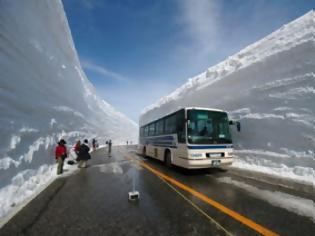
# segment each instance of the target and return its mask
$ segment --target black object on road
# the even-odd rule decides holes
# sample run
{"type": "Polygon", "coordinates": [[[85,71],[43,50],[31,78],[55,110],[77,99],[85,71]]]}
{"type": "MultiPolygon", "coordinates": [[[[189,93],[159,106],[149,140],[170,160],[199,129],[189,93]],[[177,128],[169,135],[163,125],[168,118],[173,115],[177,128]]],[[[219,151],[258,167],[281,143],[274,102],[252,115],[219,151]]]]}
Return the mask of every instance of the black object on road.
{"type": "Polygon", "coordinates": [[[67,160],[67,164],[72,165],[76,164],[75,163],[73,160],[69,160],[68,162],[67,160]]]}

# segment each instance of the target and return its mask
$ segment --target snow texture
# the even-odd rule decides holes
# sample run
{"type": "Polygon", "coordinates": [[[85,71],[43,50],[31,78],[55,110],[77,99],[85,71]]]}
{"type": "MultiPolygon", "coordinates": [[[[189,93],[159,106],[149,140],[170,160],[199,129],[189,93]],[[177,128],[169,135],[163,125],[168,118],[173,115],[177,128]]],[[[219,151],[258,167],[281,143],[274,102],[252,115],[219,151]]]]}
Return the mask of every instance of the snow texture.
{"type": "Polygon", "coordinates": [[[234,180],[229,177],[218,178],[218,180],[223,183],[232,184],[248,192],[256,198],[266,201],[270,204],[274,206],[283,208],[287,210],[302,216],[305,216],[309,218],[315,223],[315,204],[313,200],[299,197],[295,196],[289,194],[276,191],[271,191],[258,188],[240,181],[234,180]]]}
{"type": "Polygon", "coordinates": [[[234,166],[270,173],[287,177],[288,175],[292,177],[311,184],[315,184],[315,48],[315,14],[313,10],[303,16],[286,25],[259,41],[247,47],[241,51],[193,78],[167,96],[163,97],[155,103],[144,109],[140,118],[140,125],[144,124],[151,120],[156,119],[181,107],[188,106],[217,108],[228,111],[231,119],[241,120],[242,132],[238,133],[232,127],[232,131],[237,157],[234,166]]]}
{"type": "Polygon", "coordinates": [[[33,194],[44,184],[56,177],[54,150],[57,141],[61,138],[67,140],[69,147],[78,139],[89,138],[87,139],[97,138],[100,144],[104,144],[106,139],[112,139],[114,144],[123,143],[127,140],[131,140],[136,143],[138,130],[137,125],[100,98],[82,70],[74,45],[61,0],[40,0],[17,1],[3,0],[0,3],[0,134],[1,138],[0,149],[0,219],[7,214],[9,210],[33,194]]]}

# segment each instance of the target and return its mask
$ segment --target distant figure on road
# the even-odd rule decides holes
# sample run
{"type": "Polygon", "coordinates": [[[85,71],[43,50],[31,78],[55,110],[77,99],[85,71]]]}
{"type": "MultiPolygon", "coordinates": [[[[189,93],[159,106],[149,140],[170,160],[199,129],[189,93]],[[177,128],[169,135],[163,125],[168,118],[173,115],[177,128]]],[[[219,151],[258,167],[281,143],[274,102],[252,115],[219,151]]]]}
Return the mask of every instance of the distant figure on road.
{"type": "Polygon", "coordinates": [[[108,142],[108,151],[109,157],[111,154],[112,141],[110,139],[108,142]]]}
{"type": "Polygon", "coordinates": [[[76,154],[76,161],[78,161],[80,146],[81,146],[81,142],[82,141],[78,140],[75,145],[74,147],[74,151],[76,154]]]}
{"type": "Polygon", "coordinates": [[[90,148],[89,148],[88,144],[88,140],[86,138],[83,143],[83,145],[82,143],[79,150],[79,154],[78,159],[79,163],[78,168],[86,168],[87,166],[87,160],[91,159],[91,157],[89,153],[90,148]]]}
{"type": "Polygon", "coordinates": [[[92,141],[92,143],[93,151],[97,150],[96,149],[96,142],[97,144],[96,139],[93,138],[92,141]]]}
{"type": "Polygon", "coordinates": [[[126,141],[127,145],[128,147],[128,141],[126,141]]]}
{"type": "Polygon", "coordinates": [[[67,149],[65,145],[66,143],[67,142],[63,139],[61,139],[58,143],[58,145],[55,150],[55,156],[57,164],[58,164],[57,169],[57,175],[59,175],[63,173],[63,167],[65,158],[67,158],[67,149]]]}

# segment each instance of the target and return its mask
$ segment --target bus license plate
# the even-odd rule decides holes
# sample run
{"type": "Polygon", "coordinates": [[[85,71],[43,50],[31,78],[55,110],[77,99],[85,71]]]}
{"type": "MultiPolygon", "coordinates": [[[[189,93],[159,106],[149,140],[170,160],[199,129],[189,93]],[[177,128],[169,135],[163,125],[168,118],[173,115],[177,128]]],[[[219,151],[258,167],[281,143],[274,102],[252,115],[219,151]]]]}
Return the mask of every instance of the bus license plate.
{"type": "Polygon", "coordinates": [[[211,162],[212,166],[220,166],[220,162],[222,161],[219,160],[214,160],[211,162]]]}
{"type": "Polygon", "coordinates": [[[212,158],[216,158],[221,157],[221,153],[211,153],[208,155],[212,158]]]}

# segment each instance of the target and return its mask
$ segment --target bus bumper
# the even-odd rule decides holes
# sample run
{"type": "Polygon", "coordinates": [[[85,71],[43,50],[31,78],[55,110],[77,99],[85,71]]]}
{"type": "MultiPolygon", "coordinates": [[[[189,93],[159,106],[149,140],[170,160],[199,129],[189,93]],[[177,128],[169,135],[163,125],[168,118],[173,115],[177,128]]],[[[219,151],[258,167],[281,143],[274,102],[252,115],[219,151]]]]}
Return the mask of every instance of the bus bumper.
{"type": "Polygon", "coordinates": [[[224,168],[230,166],[233,162],[233,158],[212,159],[209,158],[205,159],[194,159],[196,160],[190,159],[186,159],[182,158],[178,163],[175,164],[184,168],[191,169],[213,168],[224,168]]]}

